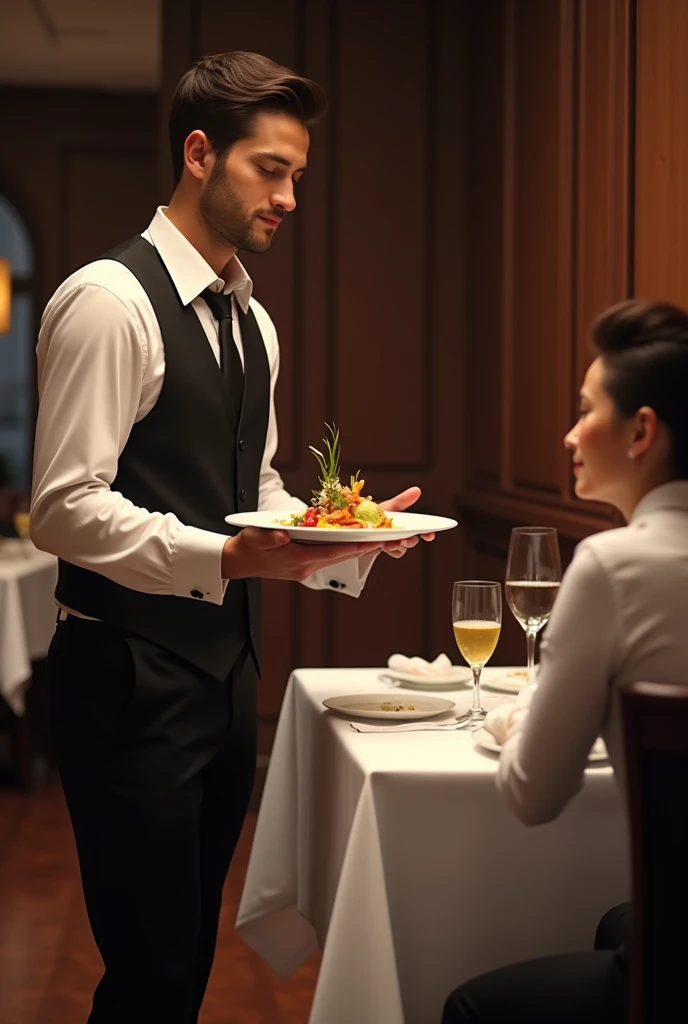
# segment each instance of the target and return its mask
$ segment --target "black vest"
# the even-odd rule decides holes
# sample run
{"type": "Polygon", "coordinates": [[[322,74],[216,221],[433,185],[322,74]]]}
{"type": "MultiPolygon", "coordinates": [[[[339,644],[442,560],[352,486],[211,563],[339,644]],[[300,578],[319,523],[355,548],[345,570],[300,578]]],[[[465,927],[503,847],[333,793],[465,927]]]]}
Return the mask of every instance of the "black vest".
{"type": "MultiPolygon", "coordinates": [[[[165,353],[165,372],[160,395],[152,410],[133,427],[118,463],[117,475],[110,487],[149,512],[174,513],[183,524],[228,535],[239,532],[224,522],[226,514],[257,509],[260,469],[265,446],[269,412],[270,374],[266,350],[253,311],[239,314],[244,354],[245,380],[242,410],[234,410],[230,392],[193,306],[184,306],[155,248],[139,235],[103,257],[120,261],[136,276],[147,293],[160,327],[165,353]]],[[[60,603],[90,617],[107,621],[148,639],[173,652],[220,680],[225,679],[242,648],[248,643],[258,668],[260,616],[260,582],[254,579],[229,581],[222,607],[201,598],[146,594],[117,584],[104,576],[60,559],[56,598],[60,603]]]]}

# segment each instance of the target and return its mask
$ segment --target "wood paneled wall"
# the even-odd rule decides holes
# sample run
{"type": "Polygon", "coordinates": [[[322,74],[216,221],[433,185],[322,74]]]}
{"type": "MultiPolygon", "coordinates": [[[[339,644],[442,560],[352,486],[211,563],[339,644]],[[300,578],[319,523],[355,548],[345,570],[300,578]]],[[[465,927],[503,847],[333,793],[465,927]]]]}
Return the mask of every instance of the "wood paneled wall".
{"type": "MultiPolygon", "coordinates": [[[[26,343],[31,347],[30,365],[34,366],[33,351],[42,312],[53,291],[69,273],[146,226],[160,198],[157,143],[158,97],[152,94],[117,94],[86,90],[10,87],[0,87],[0,193],[16,208],[30,232],[35,254],[35,272],[31,290],[34,300],[34,328],[26,343]]],[[[26,495],[0,490],[0,522],[7,523],[26,495]]]]}
{"type": "Polygon", "coordinates": [[[58,284],[79,265],[97,257],[111,246],[147,226],[161,194],[157,148],[158,98],[152,94],[119,94],[82,90],[0,87],[0,132],[4,141],[0,156],[0,192],[14,204],[28,225],[36,248],[38,314],[58,284]]]}
{"type": "Polygon", "coordinates": [[[635,292],[640,295],[668,299],[688,307],[688,133],[686,129],[686,112],[688,108],[688,5],[681,0],[637,0],[637,29],[636,33],[637,83],[635,130],[635,292]]]}
{"type": "MultiPolygon", "coordinates": [[[[558,527],[565,564],[578,539],[619,522],[611,510],[575,499],[570,457],[563,449],[562,438],[575,420],[578,389],[589,361],[588,330],[594,315],[632,292],[633,187],[634,15],[631,0],[495,0],[489,4],[470,6],[471,99],[467,117],[467,145],[471,155],[467,177],[466,243],[475,260],[467,259],[465,421],[466,470],[459,500],[465,526],[466,562],[476,576],[502,578],[510,531],[515,524],[552,525],[558,527]]],[[[508,662],[523,659],[523,635],[507,613],[497,659],[508,662]]]]}
{"type": "MultiPolygon", "coordinates": [[[[577,394],[587,363],[590,320],[607,306],[633,293],[688,301],[683,255],[688,243],[688,152],[683,116],[688,102],[688,4],[681,0],[402,0],[267,0],[259,6],[168,0],[165,9],[163,120],[174,83],[187,64],[201,53],[253,48],[321,81],[330,97],[329,116],[315,132],[298,210],[269,255],[247,259],[259,296],[278,323],[283,355],[278,404],[281,433],[279,465],[293,493],[309,494],[315,468],[306,447],[320,438],[323,421],[335,418],[342,430],[346,468],[360,468],[376,495],[385,496],[415,481],[423,487],[422,509],[460,516],[462,529],[397,564],[380,560],[359,602],[277,583],[266,587],[265,672],[261,693],[262,751],[267,754],[286,679],[294,665],[382,664],[394,649],[429,656],[452,649],[448,603],[453,578],[503,578],[510,530],[516,524],[556,525],[566,563],[580,538],[620,522],[608,508],[577,501],[562,438],[576,416],[577,394]]],[[[496,663],[524,660],[522,631],[507,611],[496,663]]]]}

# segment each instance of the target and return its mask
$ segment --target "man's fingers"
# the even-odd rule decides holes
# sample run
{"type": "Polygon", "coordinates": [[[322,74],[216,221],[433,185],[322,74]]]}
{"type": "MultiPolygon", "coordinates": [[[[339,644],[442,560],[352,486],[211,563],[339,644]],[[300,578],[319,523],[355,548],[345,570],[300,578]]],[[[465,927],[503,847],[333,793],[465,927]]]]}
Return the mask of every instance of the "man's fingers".
{"type": "Polygon", "coordinates": [[[384,551],[392,557],[397,558],[401,557],[409,550],[415,547],[419,541],[417,536],[405,539],[401,542],[389,543],[384,546],[384,551]]]}
{"type": "Polygon", "coordinates": [[[418,486],[413,486],[390,499],[380,502],[380,506],[386,511],[391,512],[397,511],[398,512],[403,511],[415,503],[421,495],[421,490],[418,486]]]}
{"type": "Polygon", "coordinates": [[[242,531],[245,536],[245,540],[249,541],[253,545],[264,550],[269,550],[274,548],[278,548],[290,543],[290,537],[287,532],[279,529],[273,530],[266,530],[253,527],[247,527],[242,531]]]}
{"type": "Polygon", "coordinates": [[[419,542],[418,535],[398,541],[376,544],[374,542],[357,544],[353,543],[332,544],[322,545],[320,550],[313,556],[314,570],[364,555],[383,551],[392,557],[400,558],[410,549],[416,546],[419,542]]]}
{"type": "Polygon", "coordinates": [[[379,552],[383,549],[381,544],[368,543],[366,544],[342,544],[341,549],[350,548],[356,548],[356,552],[352,551],[341,550],[341,552],[333,553],[332,557],[327,559],[327,564],[348,561],[352,559],[366,555],[371,555],[379,552]]]}
{"type": "Polygon", "coordinates": [[[313,571],[330,565],[349,560],[365,555],[377,553],[382,549],[382,545],[373,543],[356,544],[352,543],[343,543],[335,545],[323,545],[324,550],[320,550],[311,554],[311,559],[315,567],[313,571]]]}
{"type": "Polygon", "coordinates": [[[414,547],[418,544],[419,540],[417,536],[412,536],[414,537],[406,538],[400,541],[389,542],[384,545],[384,549],[387,551],[402,550],[406,550],[414,547]]]}

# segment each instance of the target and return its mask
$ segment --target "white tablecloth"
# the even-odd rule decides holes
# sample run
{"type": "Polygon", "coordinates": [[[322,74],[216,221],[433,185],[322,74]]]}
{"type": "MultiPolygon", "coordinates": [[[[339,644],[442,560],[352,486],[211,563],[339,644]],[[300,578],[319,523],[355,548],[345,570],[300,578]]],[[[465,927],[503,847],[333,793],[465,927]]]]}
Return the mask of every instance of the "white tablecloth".
{"type": "MultiPolygon", "coordinates": [[[[438,1024],[445,995],[461,981],[487,970],[530,957],[591,948],[597,921],[609,907],[630,897],[625,818],[609,765],[588,769],[585,787],[557,822],[528,830],[507,813],[494,784],[496,756],[476,749],[468,732],[419,732],[389,735],[354,733],[346,720],[324,712],[321,699],[358,691],[409,693],[378,682],[378,670],[297,670],[289,681],[276,736],[237,922],[238,932],[280,976],[286,977],[318,946],[325,947],[309,1024],[438,1024]]],[[[470,704],[470,692],[466,689],[441,695],[455,700],[460,711],[470,704]]],[[[510,698],[485,691],[483,704],[489,708],[510,698]]],[[[485,679],[506,670],[486,670],[485,679]]]]}
{"type": "Polygon", "coordinates": [[[29,541],[5,541],[0,548],[0,693],[17,715],[24,712],[24,690],[32,675],[31,661],[46,656],[55,627],[57,609],[54,603],[54,592],[57,575],[57,559],[52,555],[37,550],[29,541]]]}

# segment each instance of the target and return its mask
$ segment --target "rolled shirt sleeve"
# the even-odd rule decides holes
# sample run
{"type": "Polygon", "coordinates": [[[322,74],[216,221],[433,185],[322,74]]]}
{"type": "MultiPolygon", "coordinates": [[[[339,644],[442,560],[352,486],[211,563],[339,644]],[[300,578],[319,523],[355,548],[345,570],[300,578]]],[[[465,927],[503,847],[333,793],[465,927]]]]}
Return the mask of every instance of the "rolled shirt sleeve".
{"type": "Polygon", "coordinates": [[[185,526],[174,514],[147,511],[110,488],[117,474],[118,461],[136,418],[147,369],[146,332],[135,308],[105,286],[87,283],[63,286],[45,312],[37,349],[39,404],[35,443],[31,525],[32,538],[37,546],[86,569],[93,570],[130,589],[151,593],[190,597],[195,589],[213,603],[221,604],[225,588],[219,567],[226,536],[185,526]]]}

